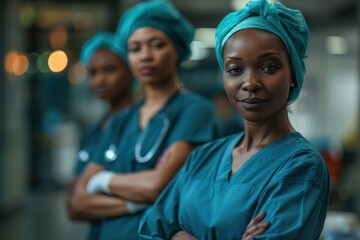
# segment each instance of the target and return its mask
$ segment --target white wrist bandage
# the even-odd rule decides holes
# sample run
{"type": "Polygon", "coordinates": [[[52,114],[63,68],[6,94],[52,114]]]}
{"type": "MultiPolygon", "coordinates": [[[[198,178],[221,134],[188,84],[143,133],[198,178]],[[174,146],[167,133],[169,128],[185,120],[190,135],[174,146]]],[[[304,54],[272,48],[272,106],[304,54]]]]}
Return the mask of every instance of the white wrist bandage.
{"type": "Polygon", "coordinates": [[[137,203],[131,201],[127,201],[126,203],[126,207],[130,214],[131,213],[136,213],[144,209],[149,205],[145,204],[137,203]]]}
{"type": "Polygon", "coordinates": [[[102,192],[106,193],[107,194],[111,194],[111,192],[109,188],[109,184],[114,175],[114,173],[109,171],[101,171],[90,178],[87,185],[87,190],[89,193],[102,192]]]}

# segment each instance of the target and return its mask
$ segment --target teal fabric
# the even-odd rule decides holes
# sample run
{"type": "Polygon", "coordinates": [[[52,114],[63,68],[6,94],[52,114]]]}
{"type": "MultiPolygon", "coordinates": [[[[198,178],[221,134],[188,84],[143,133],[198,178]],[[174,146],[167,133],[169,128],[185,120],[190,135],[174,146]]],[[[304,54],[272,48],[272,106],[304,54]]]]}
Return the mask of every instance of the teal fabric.
{"type": "MultiPolygon", "coordinates": [[[[213,140],[215,132],[215,125],[212,108],[209,101],[201,97],[190,92],[179,92],[171,98],[168,102],[149,122],[144,130],[139,129],[139,110],[145,101],[140,101],[130,108],[121,112],[113,117],[111,122],[100,142],[98,155],[94,159],[94,163],[101,165],[108,170],[121,173],[130,173],[154,168],[160,155],[169,147],[174,143],[178,141],[183,141],[195,143],[203,143],[213,140]],[[147,131],[141,150],[141,156],[144,156],[151,149],[160,133],[163,126],[164,119],[170,120],[170,127],[159,147],[152,158],[147,163],[139,163],[135,157],[135,147],[136,143],[143,131],[147,131]],[[114,161],[110,161],[105,157],[105,153],[113,143],[116,145],[116,151],[118,158],[114,161]]],[[[135,214],[131,214],[102,220],[100,225],[99,239],[109,240],[122,239],[137,239],[138,225],[143,213],[142,212],[135,214]]]]}
{"type": "Polygon", "coordinates": [[[101,119],[87,130],[81,140],[80,147],[76,164],[74,172],[76,176],[80,176],[83,172],[86,166],[94,156],[97,149],[97,144],[99,144],[99,140],[103,131],[102,125],[103,125],[106,115],[104,115],[101,119]],[[84,153],[86,155],[86,159],[84,155],[84,153]]]}
{"type": "Polygon", "coordinates": [[[81,50],[80,59],[87,67],[92,56],[96,51],[104,48],[108,49],[118,56],[121,59],[126,61],[126,57],[118,42],[116,40],[115,42],[115,38],[114,34],[104,32],[100,32],[91,37],[87,42],[85,42],[81,50]]]}
{"type": "Polygon", "coordinates": [[[216,140],[211,143],[201,146],[193,151],[187,162],[173,181],[163,192],[153,206],[148,209],[141,222],[139,228],[140,239],[170,239],[172,235],[181,230],[185,231],[200,239],[219,239],[223,240],[240,239],[245,231],[247,224],[258,214],[263,211],[267,213],[266,218],[272,225],[262,234],[252,239],[299,239],[314,240],[320,237],[327,211],[329,194],[329,175],[324,161],[315,149],[298,133],[289,134],[262,149],[251,158],[236,172],[232,176],[228,176],[232,167],[232,150],[243,139],[243,133],[216,140]]]}
{"type": "Polygon", "coordinates": [[[287,49],[290,59],[295,86],[291,89],[288,101],[289,104],[295,101],[298,97],[304,81],[304,75],[306,71],[304,60],[310,35],[305,19],[300,11],[288,8],[278,2],[274,3],[270,3],[266,0],[249,1],[244,8],[229,14],[221,21],[217,28],[215,38],[215,48],[217,60],[223,72],[224,69],[223,54],[223,49],[228,39],[235,33],[241,30],[252,28],[261,29],[277,35],[283,42],[287,49]]]}
{"type": "MultiPolygon", "coordinates": [[[[75,166],[74,173],[75,176],[80,177],[83,172],[90,161],[96,154],[95,153],[97,150],[97,144],[99,144],[99,140],[103,131],[102,125],[103,125],[106,115],[104,115],[100,120],[87,130],[83,137],[82,137],[80,145],[80,149],[78,153],[77,161],[75,166]],[[86,158],[79,156],[82,154],[86,154],[87,156],[86,158]]],[[[91,222],[89,231],[87,234],[87,240],[96,240],[99,232],[100,220],[95,221],[91,222]]]]}
{"type": "Polygon", "coordinates": [[[125,12],[121,19],[117,29],[116,34],[118,41],[121,45],[124,52],[127,54],[128,50],[128,41],[133,32],[139,28],[144,27],[149,27],[154,28],[163,32],[172,40],[177,51],[180,63],[190,57],[191,51],[190,44],[194,37],[194,29],[190,22],[180,13],[170,1],[164,0],[149,0],[136,5],[125,12]]]}

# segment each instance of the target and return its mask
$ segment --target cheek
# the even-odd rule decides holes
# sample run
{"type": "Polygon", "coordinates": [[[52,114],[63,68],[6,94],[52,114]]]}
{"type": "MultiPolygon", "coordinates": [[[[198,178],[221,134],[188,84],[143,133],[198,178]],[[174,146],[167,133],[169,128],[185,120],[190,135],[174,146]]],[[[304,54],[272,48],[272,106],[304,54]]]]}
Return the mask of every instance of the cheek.
{"type": "Polygon", "coordinates": [[[94,89],[96,87],[96,83],[95,79],[91,78],[88,80],[88,86],[92,89],[94,89]]]}
{"type": "Polygon", "coordinates": [[[229,96],[233,96],[234,94],[237,90],[239,88],[238,83],[239,81],[235,79],[230,79],[224,76],[223,79],[223,83],[224,89],[229,96]]]}
{"type": "Polygon", "coordinates": [[[133,54],[129,54],[128,57],[130,68],[134,68],[137,64],[137,59],[133,54]]]}

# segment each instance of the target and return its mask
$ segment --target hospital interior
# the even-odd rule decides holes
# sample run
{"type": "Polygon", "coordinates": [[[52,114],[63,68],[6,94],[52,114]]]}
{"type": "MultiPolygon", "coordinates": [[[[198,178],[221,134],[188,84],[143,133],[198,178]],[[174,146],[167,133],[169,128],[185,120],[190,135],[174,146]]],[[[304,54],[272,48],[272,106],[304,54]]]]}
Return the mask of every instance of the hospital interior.
{"type": "MultiPolygon", "coordinates": [[[[72,221],[68,218],[65,203],[78,152],[80,139],[86,128],[95,122],[107,108],[106,104],[96,99],[89,89],[87,81],[87,71],[79,61],[80,48],[85,41],[98,31],[114,31],[123,12],[141,1],[137,0],[1,0],[0,5],[0,54],[3,63],[0,68],[0,131],[0,240],[36,240],[85,239],[88,227],[84,222],[72,221]]],[[[321,239],[360,239],[360,54],[360,0],[300,0],[279,0],[285,5],[302,11],[308,23],[311,34],[306,61],[307,67],[304,84],[298,100],[289,107],[289,116],[296,130],[312,142],[324,158],[330,173],[331,191],[328,213],[321,239]]],[[[198,93],[211,101],[214,108],[220,136],[230,135],[242,130],[242,118],[229,104],[222,85],[222,74],[217,64],[214,49],[214,35],[217,24],[228,13],[244,6],[244,1],[238,0],[171,0],[174,5],[189,19],[196,29],[191,58],[183,63],[179,74],[185,88],[198,93]]]]}

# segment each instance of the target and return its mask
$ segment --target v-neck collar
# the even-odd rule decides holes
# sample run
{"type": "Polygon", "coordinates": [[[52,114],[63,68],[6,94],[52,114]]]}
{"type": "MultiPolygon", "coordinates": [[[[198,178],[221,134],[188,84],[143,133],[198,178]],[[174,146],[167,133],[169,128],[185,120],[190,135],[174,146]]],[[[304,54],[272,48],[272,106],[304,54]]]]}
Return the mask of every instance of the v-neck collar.
{"type": "MultiPolygon", "coordinates": [[[[239,181],[246,173],[248,168],[251,167],[253,173],[255,169],[260,168],[264,162],[272,158],[277,154],[285,149],[288,144],[284,145],[283,143],[287,141],[294,136],[299,134],[298,132],[290,133],[280,138],[266,146],[257,152],[244,163],[237,171],[232,174],[230,174],[232,170],[232,151],[244,137],[244,133],[243,132],[237,136],[230,142],[223,155],[219,167],[219,173],[220,173],[217,177],[218,180],[225,183],[234,183],[239,181]]],[[[290,141],[289,144],[293,144],[290,141]]]]}
{"type": "Polygon", "coordinates": [[[138,133],[140,133],[144,131],[147,125],[149,125],[150,122],[157,117],[167,109],[174,100],[175,99],[180,95],[181,91],[176,91],[167,101],[162,108],[161,108],[151,117],[146,125],[142,128],[141,128],[139,123],[140,119],[140,110],[141,106],[145,103],[145,99],[142,99],[138,104],[138,105],[135,110],[136,110],[135,116],[136,120],[138,133]]]}

